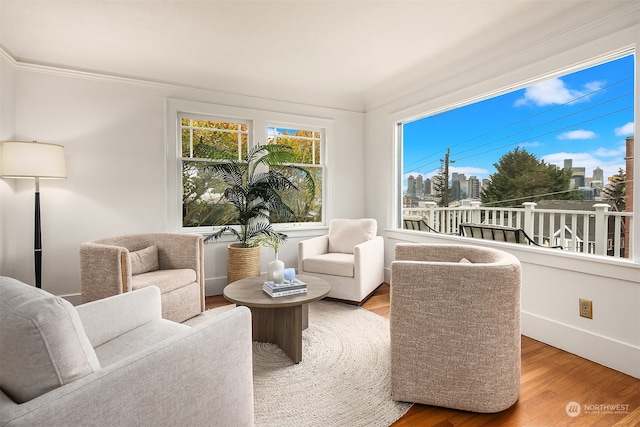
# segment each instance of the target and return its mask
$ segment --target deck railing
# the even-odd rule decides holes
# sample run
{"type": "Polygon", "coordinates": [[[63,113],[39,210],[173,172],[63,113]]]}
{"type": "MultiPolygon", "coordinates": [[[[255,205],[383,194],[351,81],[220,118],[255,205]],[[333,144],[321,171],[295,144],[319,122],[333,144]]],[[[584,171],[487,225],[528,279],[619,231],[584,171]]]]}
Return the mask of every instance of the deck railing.
{"type": "Polygon", "coordinates": [[[631,228],[633,212],[611,212],[609,204],[595,203],[593,211],[545,209],[536,209],[536,203],[532,202],[523,203],[523,208],[489,207],[482,206],[480,201],[473,201],[467,206],[441,208],[434,202],[425,202],[423,207],[403,208],[403,217],[422,217],[430,227],[439,232],[449,234],[459,234],[459,223],[470,223],[500,225],[521,228],[539,244],[545,246],[559,245],[570,251],[627,258],[631,258],[632,238],[631,228]]]}

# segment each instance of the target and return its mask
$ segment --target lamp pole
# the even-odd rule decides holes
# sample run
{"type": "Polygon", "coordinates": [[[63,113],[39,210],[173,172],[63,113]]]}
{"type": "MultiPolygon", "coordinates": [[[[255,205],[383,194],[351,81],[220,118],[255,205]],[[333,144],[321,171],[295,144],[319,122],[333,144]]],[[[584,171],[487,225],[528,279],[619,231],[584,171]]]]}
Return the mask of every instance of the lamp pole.
{"type": "Polygon", "coordinates": [[[35,177],[35,202],[34,225],[34,257],[35,279],[35,285],[37,288],[41,288],[42,258],[42,250],[41,229],[40,206],[39,177],[35,177]]]}

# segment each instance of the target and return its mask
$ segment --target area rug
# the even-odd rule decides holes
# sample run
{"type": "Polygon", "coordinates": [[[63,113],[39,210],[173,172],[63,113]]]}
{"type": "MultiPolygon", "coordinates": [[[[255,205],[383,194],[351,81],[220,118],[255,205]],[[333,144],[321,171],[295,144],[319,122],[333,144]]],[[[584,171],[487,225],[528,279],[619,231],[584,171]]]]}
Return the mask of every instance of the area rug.
{"type": "MultiPolygon", "coordinates": [[[[389,426],[407,412],[411,404],[393,401],[390,392],[389,341],[389,323],[387,319],[361,308],[334,302],[319,301],[309,305],[309,327],[303,331],[303,360],[296,365],[274,344],[253,342],[255,414],[255,426],[381,426],[389,426]]],[[[212,310],[188,323],[195,323],[211,315],[215,315],[232,307],[227,306],[212,310]]]]}

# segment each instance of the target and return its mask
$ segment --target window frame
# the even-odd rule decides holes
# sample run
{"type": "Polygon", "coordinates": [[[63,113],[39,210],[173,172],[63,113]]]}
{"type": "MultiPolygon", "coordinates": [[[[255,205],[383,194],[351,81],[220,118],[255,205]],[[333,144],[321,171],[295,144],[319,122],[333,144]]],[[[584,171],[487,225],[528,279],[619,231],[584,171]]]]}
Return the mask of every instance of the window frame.
{"type": "Polygon", "coordinates": [[[177,232],[190,233],[211,234],[213,226],[187,227],[182,226],[182,151],[180,117],[184,115],[209,119],[220,119],[250,123],[248,149],[258,144],[266,144],[268,140],[268,127],[280,127],[301,128],[307,130],[322,130],[324,139],[321,148],[321,164],[315,166],[322,168],[323,179],[322,192],[322,222],[273,223],[274,230],[290,233],[293,230],[325,229],[331,218],[335,196],[333,189],[333,169],[334,120],[318,117],[239,107],[195,101],[165,98],[165,136],[167,188],[166,199],[166,228],[177,232]]]}

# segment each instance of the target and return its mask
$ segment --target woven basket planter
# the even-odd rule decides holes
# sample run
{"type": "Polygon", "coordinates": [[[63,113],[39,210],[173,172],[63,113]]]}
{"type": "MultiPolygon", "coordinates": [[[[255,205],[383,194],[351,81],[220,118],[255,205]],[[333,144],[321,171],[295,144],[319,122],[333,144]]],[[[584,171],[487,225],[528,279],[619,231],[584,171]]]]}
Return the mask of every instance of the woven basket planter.
{"type": "Polygon", "coordinates": [[[260,275],[260,254],[261,248],[260,246],[250,247],[241,247],[239,243],[233,243],[228,246],[227,271],[227,282],[228,284],[247,277],[252,277],[260,275]]]}

